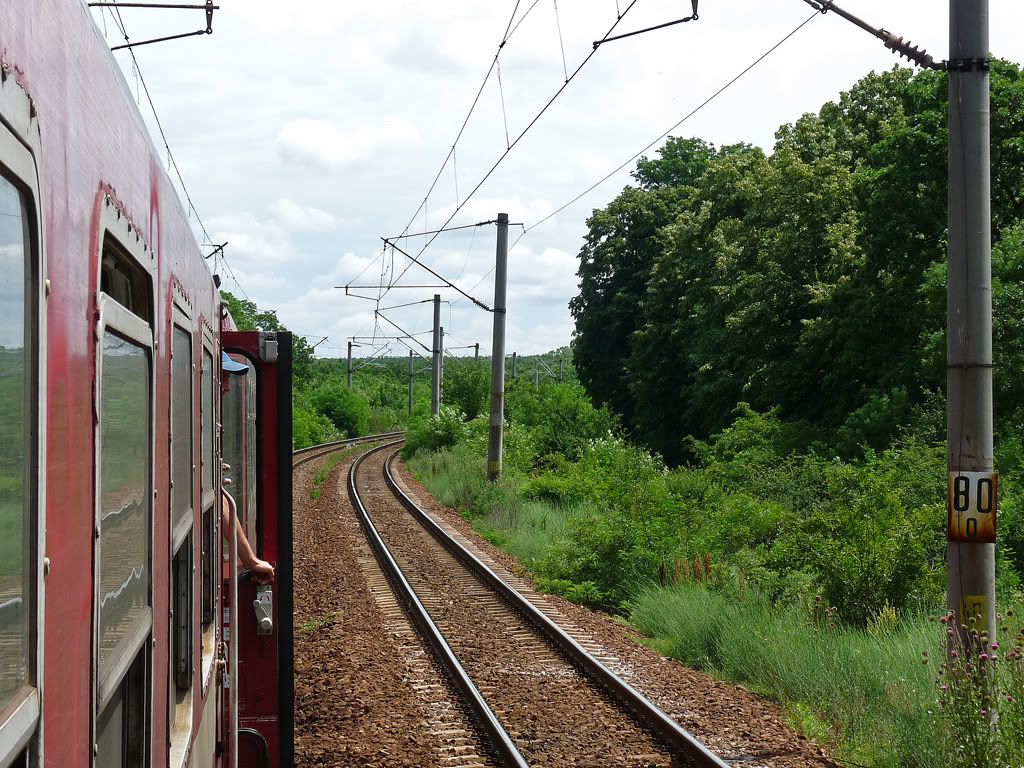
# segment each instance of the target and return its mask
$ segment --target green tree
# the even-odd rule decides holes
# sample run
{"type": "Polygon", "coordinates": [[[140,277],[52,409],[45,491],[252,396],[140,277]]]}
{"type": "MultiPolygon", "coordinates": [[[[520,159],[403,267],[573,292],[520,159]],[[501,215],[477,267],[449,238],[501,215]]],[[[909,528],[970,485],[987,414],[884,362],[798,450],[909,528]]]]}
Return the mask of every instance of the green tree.
{"type": "MultiPolygon", "coordinates": [[[[867,76],[836,101],[779,129],[772,155],[741,145],[717,150],[694,140],[670,139],[656,157],[639,161],[635,175],[638,182],[591,216],[580,258],[580,294],[570,303],[576,323],[573,346],[581,381],[595,400],[609,404],[636,436],[674,463],[688,459],[687,436],[707,437],[728,424],[737,402],[746,401],[759,410],[777,408],[782,419],[806,419],[829,430],[831,444],[844,455],[866,445],[883,448],[904,428],[934,410],[936,394],[944,390],[947,116],[947,80],[942,73],[896,69],[867,76]]],[[[992,66],[993,224],[997,247],[993,260],[997,342],[1015,361],[1020,337],[1019,300],[1024,297],[1024,277],[1018,265],[1022,237],[1016,230],[1024,209],[1024,82],[1019,67],[999,60],[992,66]]],[[[1003,420],[1024,418],[1024,386],[997,371],[998,413],[1003,420]]]]}
{"type": "MultiPolygon", "coordinates": [[[[247,299],[241,299],[226,291],[221,291],[221,296],[226,304],[237,329],[241,331],[257,331],[266,332],[289,331],[278,318],[275,310],[260,310],[255,303],[247,299]]],[[[297,382],[306,382],[313,376],[314,352],[303,336],[293,335],[292,347],[293,361],[293,376],[297,382]]]]}

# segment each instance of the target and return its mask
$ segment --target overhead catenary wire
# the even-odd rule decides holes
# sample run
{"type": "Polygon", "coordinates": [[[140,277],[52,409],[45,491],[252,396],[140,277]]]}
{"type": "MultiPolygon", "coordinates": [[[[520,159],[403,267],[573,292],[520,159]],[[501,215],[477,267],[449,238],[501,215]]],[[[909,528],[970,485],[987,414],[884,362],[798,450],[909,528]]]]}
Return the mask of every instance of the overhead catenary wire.
{"type": "MultiPolygon", "coordinates": [[[[421,202],[410,218],[409,222],[403,229],[403,236],[416,219],[422,209],[426,206],[428,198],[435,188],[450,160],[453,156],[457,146],[477,106],[485,88],[496,66],[502,49],[508,41],[514,30],[512,26],[521,1],[517,0],[503,35],[488,69],[457,132],[450,148],[421,202]]],[[[524,17],[532,10],[532,5],[524,17]]]]}
{"type": "Polygon", "coordinates": [[[714,101],[732,86],[760,64],[804,27],[821,14],[817,12],[808,17],[702,102],[694,108],[681,119],[603,177],[543,218],[525,228],[510,248],[510,250],[531,231],[553,218],[584,197],[627,167],[714,101]]]}
{"type": "MultiPolygon", "coordinates": [[[[544,105],[510,144],[472,189],[469,193],[441,225],[441,229],[447,227],[464,206],[469,202],[493,174],[504,160],[547,111],[558,98],[586,66],[597,52],[598,48],[593,48],[583,59],[544,105]]],[[[609,37],[629,12],[639,0],[632,0],[619,17],[614,21],[603,37],[609,37]]],[[[404,276],[415,262],[410,262],[386,288],[382,293],[381,298],[404,276]]],[[[439,235],[434,234],[424,245],[417,255],[421,255],[439,235]]]]}
{"type": "MultiPolygon", "coordinates": [[[[167,154],[169,164],[174,171],[180,185],[189,209],[195,216],[204,237],[206,243],[214,244],[212,239],[194,203],[169,143],[158,112],[133,48],[125,48],[132,59],[133,68],[151,111],[153,115],[154,121],[167,154]]],[[[126,43],[130,45],[131,41],[119,8],[115,6],[111,9],[103,9],[114,12],[114,21],[126,43]]],[[[221,262],[225,267],[233,282],[245,299],[251,300],[236,276],[226,257],[221,251],[221,262]]]]}

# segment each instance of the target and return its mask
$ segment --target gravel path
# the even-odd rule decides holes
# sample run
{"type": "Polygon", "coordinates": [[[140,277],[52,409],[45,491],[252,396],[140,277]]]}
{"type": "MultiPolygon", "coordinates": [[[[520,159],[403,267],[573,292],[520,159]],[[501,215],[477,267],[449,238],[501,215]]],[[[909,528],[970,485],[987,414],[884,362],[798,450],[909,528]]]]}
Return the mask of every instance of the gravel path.
{"type": "Polygon", "coordinates": [[[310,498],[314,473],[327,459],[314,460],[296,469],[294,482],[295,572],[295,660],[296,766],[378,766],[382,768],[396,766],[486,766],[471,727],[398,607],[368,548],[344,488],[351,457],[342,462],[320,485],[322,495],[317,501],[310,498]]]}
{"type": "Polygon", "coordinates": [[[596,689],[534,633],[531,627],[470,573],[412,518],[384,483],[383,466],[391,451],[384,451],[368,457],[357,474],[360,496],[381,536],[453,650],[531,766],[670,766],[673,762],[664,747],[596,689]]]}
{"type": "MultiPolygon", "coordinates": [[[[320,486],[321,499],[310,499],[314,474],[327,457],[295,469],[295,558],[296,766],[489,766],[464,713],[397,605],[370,551],[347,496],[345,484],[351,457],[342,462],[320,486]]],[[[451,557],[413,520],[386,488],[380,472],[389,450],[367,460],[359,475],[365,503],[401,566],[421,574],[411,579],[455,651],[533,766],[647,766],[672,764],[662,748],[580,678],[472,576],[451,571],[451,557]]],[[[609,617],[535,591],[519,563],[476,535],[467,521],[441,505],[399,463],[397,477],[421,507],[616,673],[622,676],[722,757],[752,768],[795,768],[836,765],[817,746],[790,730],[776,705],[738,686],[725,684],[667,659],[639,643],[637,633],[609,617]]]]}
{"type": "MultiPolygon", "coordinates": [[[[776,704],[739,686],[727,684],[661,655],[640,643],[639,633],[608,616],[571,603],[556,596],[538,594],[520,563],[476,534],[471,525],[455,511],[438,503],[401,463],[396,463],[396,475],[414,501],[462,543],[615,672],[630,683],[722,758],[753,768],[804,768],[808,766],[839,767],[819,746],[796,733],[788,725],[776,704]]],[[[598,762],[593,765],[614,765],[610,762],[598,762]]]]}

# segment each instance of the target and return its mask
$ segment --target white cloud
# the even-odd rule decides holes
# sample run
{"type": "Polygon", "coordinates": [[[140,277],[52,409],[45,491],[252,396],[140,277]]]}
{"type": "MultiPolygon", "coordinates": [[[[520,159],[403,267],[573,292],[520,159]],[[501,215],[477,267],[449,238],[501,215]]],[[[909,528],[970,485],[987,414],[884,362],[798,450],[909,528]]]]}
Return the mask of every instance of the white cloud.
{"type": "MultiPolygon", "coordinates": [[[[537,198],[526,200],[519,196],[512,197],[472,198],[463,205],[452,225],[460,223],[473,223],[495,219],[499,212],[508,213],[511,223],[522,223],[528,226],[551,213],[553,208],[549,202],[542,198],[537,198]]],[[[455,211],[457,205],[451,204],[440,209],[435,213],[431,212],[430,217],[431,226],[440,225],[455,211]]],[[[509,235],[513,239],[519,235],[513,232],[509,235]]]]}
{"type": "Polygon", "coordinates": [[[279,132],[276,142],[278,152],[284,161],[326,168],[338,168],[366,163],[383,150],[404,148],[417,144],[420,138],[416,128],[400,118],[385,119],[380,125],[358,125],[348,130],[343,130],[333,123],[328,121],[303,118],[288,122],[279,132]]]}
{"type": "MultiPolygon", "coordinates": [[[[433,180],[492,60],[514,5],[455,0],[438,3],[380,0],[370,4],[307,0],[282,10],[278,0],[238,0],[218,11],[214,34],[146,48],[142,68],[191,194],[215,239],[229,241],[228,258],[247,293],[298,332],[331,334],[322,352],[372,323],[372,305],[335,291],[366,268],[358,283],[377,283],[380,236],[400,233],[433,180]]],[[[492,219],[500,210],[529,226],[575,196],[702,102],[754,58],[811,14],[803,3],[738,0],[728,4],[710,3],[699,21],[604,45],[454,219],[455,225],[492,219]]],[[[562,42],[570,73],[614,21],[615,4],[567,0],[559,3],[561,42],[551,2],[537,4],[501,51],[503,103],[492,75],[457,147],[457,178],[449,162],[429,199],[427,227],[421,211],[412,231],[439,226],[506,149],[505,119],[513,139],[563,83],[562,42]]],[[[870,70],[889,69],[897,59],[877,41],[830,13],[817,19],[674,133],[699,136],[718,145],[745,140],[770,149],[776,127],[834,98],[870,70]]],[[[566,344],[572,328],[567,302],[576,293],[576,259],[588,215],[630,182],[627,169],[522,239],[509,258],[509,348],[525,354],[566,344]]],[[[494,227],[444,234],[424,255],[425,262],[469,291],[489,304],[493,296],[494,227]]],[[[933,0],[857,0],[857,15],[920,43],[941,58],[948,47],[947,13],[933,0]]],[[[993,0],[991,49],[995,55],[1024,61],[1024,2],[993,0]]],[[[445,327],[461,342],[490,346],[491,315],[445,290],[445,327]]],[[[677,0],[643,0],[620,25],[620,30],[648,27],[680,16],[677,0]]],[[[124,9],[133,39],[165,35],[163,15],[124,9]]],[[[430,325],[429,303],[389,313],[401,325],[419,332],[430,325]]],[[[392,290],[387,303],[417,302],[436,290],[392,290]]],[[[132,91],[136,90],[130,55],[116,54],[132,91]]],[[[425,272],[413,269],[407,282],[433,283],[425,272]]],[[[110,46],[119,41],[108,16],[110,46]]],[[[415,254],[423,244],[420,237],[408,243],[415,254]]],[[[103,10],[93,9],[102,35],[103,10]]]]}
{"type": "Polygon", "coordinates": [[[273,214],[281,224],[294,231],[328,231],[334,229],[337,223],[335,216],[321,209],[310,206],[303,206],[286,198],[281,198],[272,205],[270,209],[273,214]]]}

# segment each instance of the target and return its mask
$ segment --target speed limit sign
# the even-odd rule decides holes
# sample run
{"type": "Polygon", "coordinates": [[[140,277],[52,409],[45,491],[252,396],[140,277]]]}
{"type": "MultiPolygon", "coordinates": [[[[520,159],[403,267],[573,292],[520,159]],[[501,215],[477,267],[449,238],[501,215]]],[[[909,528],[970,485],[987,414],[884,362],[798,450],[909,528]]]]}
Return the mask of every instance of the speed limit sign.
{"type": "Polygon", "coordinates": [[[948,473],[947,502],[948,522],[947,537],[949,541],[977,543],[995,543],[996,537],[997,496],[998,479],[995,472],[956,471],[948,473]]]}

